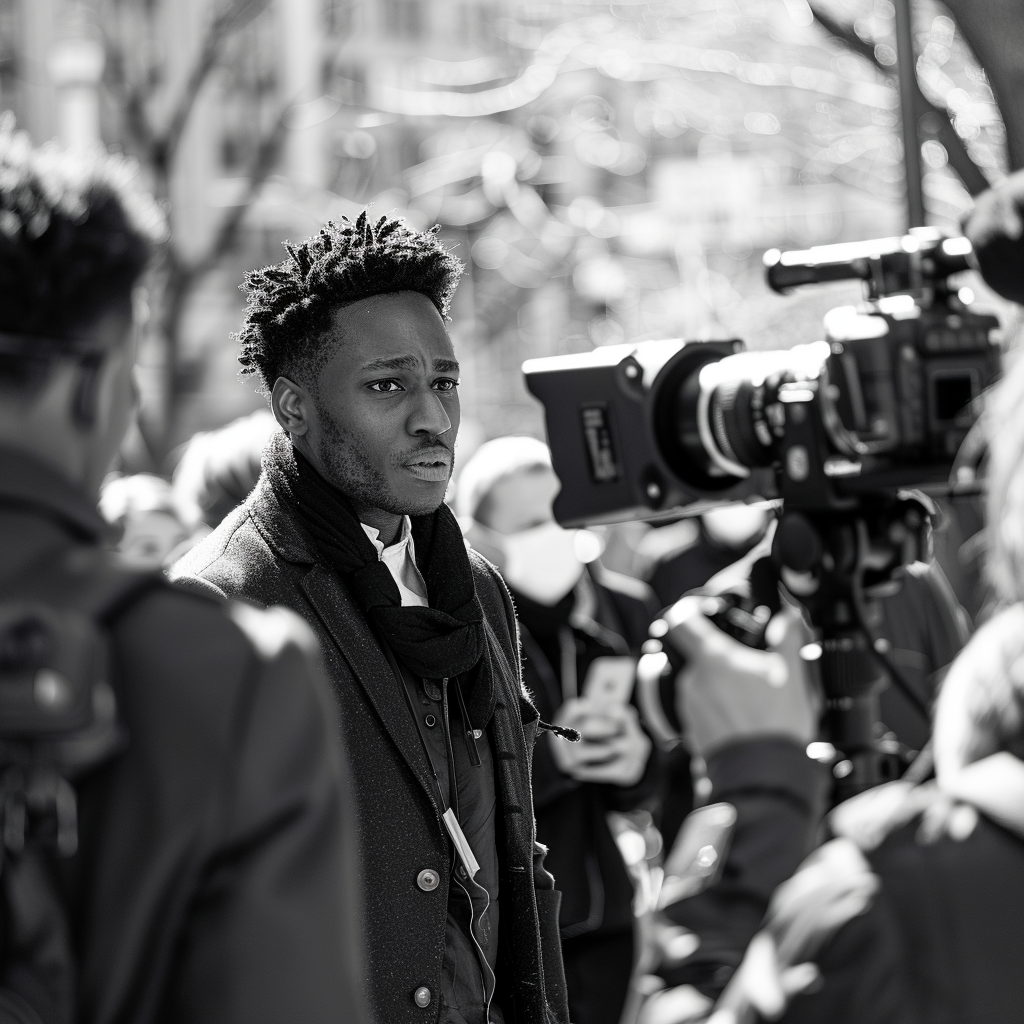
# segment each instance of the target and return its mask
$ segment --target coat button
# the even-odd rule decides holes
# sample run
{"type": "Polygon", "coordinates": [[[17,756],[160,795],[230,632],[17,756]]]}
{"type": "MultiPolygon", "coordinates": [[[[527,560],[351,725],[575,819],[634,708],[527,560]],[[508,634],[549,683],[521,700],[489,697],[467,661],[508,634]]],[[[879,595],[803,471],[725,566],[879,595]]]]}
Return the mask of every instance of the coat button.
{"type": "Polygon", "coordinates": [[[436,725],[436,720],[435,715],[429,714],[424,719],[425,723],[428,728],[432,728],[436,725]]]}
{"type": "Polygon", "coordinates": [[[417,885],[423,892],[430,892],[435,890],[438,886],[440,882],[440,876],[434,869],[423,869],[418,874],[416,878],[417,885]]]}
{"type": "Polygon", "coordinates": [[[432,1000],[432,993],[428,986],[420,986],[413,992],[413,998],[416,1005],[421,1008],[425,1008],[429,1006],[432,1000]]]}

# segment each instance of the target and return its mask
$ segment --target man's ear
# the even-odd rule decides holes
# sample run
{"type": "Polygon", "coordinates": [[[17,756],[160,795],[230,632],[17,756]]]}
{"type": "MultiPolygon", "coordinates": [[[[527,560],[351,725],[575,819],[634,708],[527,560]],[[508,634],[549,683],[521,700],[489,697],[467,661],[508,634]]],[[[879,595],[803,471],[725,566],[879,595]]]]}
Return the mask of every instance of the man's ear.
{"type": "Polygon", "coordinates": [[[309,431],[309,419],[312,403],[310,395],[302,386],[283,376],[279,376],[273,386],[271,396],[272,411],[279,425],[292,436],[301,437],[309,431]]]}

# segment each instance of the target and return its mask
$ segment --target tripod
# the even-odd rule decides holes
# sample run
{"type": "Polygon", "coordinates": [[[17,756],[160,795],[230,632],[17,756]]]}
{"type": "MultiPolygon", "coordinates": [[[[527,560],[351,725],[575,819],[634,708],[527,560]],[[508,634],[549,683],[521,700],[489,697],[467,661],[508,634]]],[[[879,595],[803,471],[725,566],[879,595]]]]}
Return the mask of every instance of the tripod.
{"type": "Polygon", "coordinates": [[[848,511],[786,511],[780,519],[773,546],[773,556],[782,582],[807,611],[819,640],[803,650],[805,658],[818,664],[826,702],[825,732],[838,753],[833,769],[836,803],[864,790],[899,777],[907,764],[892,744],[885,743],[879,735],[879,694],[888,678],[927,720],[929,709],[890,660],[887,642],[872,633],[873,605],[882,597],[899,591],[898,570],[926,557],[929,508],[919,496],[863,497],[848,511]]]}

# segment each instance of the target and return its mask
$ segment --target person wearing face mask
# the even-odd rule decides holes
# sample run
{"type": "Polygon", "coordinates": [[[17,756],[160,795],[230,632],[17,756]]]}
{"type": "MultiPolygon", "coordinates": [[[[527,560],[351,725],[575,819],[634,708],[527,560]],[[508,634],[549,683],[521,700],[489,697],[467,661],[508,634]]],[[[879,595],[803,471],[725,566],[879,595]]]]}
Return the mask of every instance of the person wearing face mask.
{"type": "Polygon", "coordinates": [[[606,820],[607,811],[632,810],[656,791],[656,759],[630,699],[634,657],[658,606],[646,585],[603,569],[597,561],[600,541],[590,532],[563,529],[553,518],[552,501],[560,486],[546,445],[529,437],[504,437],[483,444],[465,466],[459,479],[456,506],[469,543],[498,566],[512,593],[520,625],[526,683],[544,720],[580,731],[582,742],[570,743],[553,733],[535,748],[532,778],[538,840],[550,849],[546,862],[562,892],[560,923],[571,1019],[576,1024],[618,1024],[626,1001],[634,959],[632,885],[606,820]],[[601,671],[613,668],[624,674],[599,695],[594,685],[601,671]]]}

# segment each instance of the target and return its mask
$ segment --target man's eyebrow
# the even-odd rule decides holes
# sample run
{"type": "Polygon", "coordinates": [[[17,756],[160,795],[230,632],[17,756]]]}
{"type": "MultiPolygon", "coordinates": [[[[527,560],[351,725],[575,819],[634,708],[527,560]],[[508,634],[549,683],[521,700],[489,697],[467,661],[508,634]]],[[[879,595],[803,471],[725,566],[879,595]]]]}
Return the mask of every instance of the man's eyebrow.
{"type": "MultiPolygon", "coordinates": [[[[420,364],[418,359],[410,354],[374,360],[366,364],[361,368],[362,372],[381,372],[403,370],[416,370],[420,364]]],[[[446,358],[438,358],[433,361],[433,371],[444,373],[460,373],[460,367],[457,361],[446,358]]]]}
{"type": "MultiPolygon", "coordinates": [[[[374,374],[397,370],[419,370],[420,360],[414,355],[393,355],[387,358],[375,359],[362,366],[361,372],[374,374]]],[[[434,359],[434,374],[459,374],[459,363],[454,359],[434,359]]]]}
{"type": "Polygon", "coordinates": [[[378,359],[365,364],[362,368],[364,372],[411,369],[416,369],[420,362],[413,356],[407,355],[393,357],[378,359]]]}

